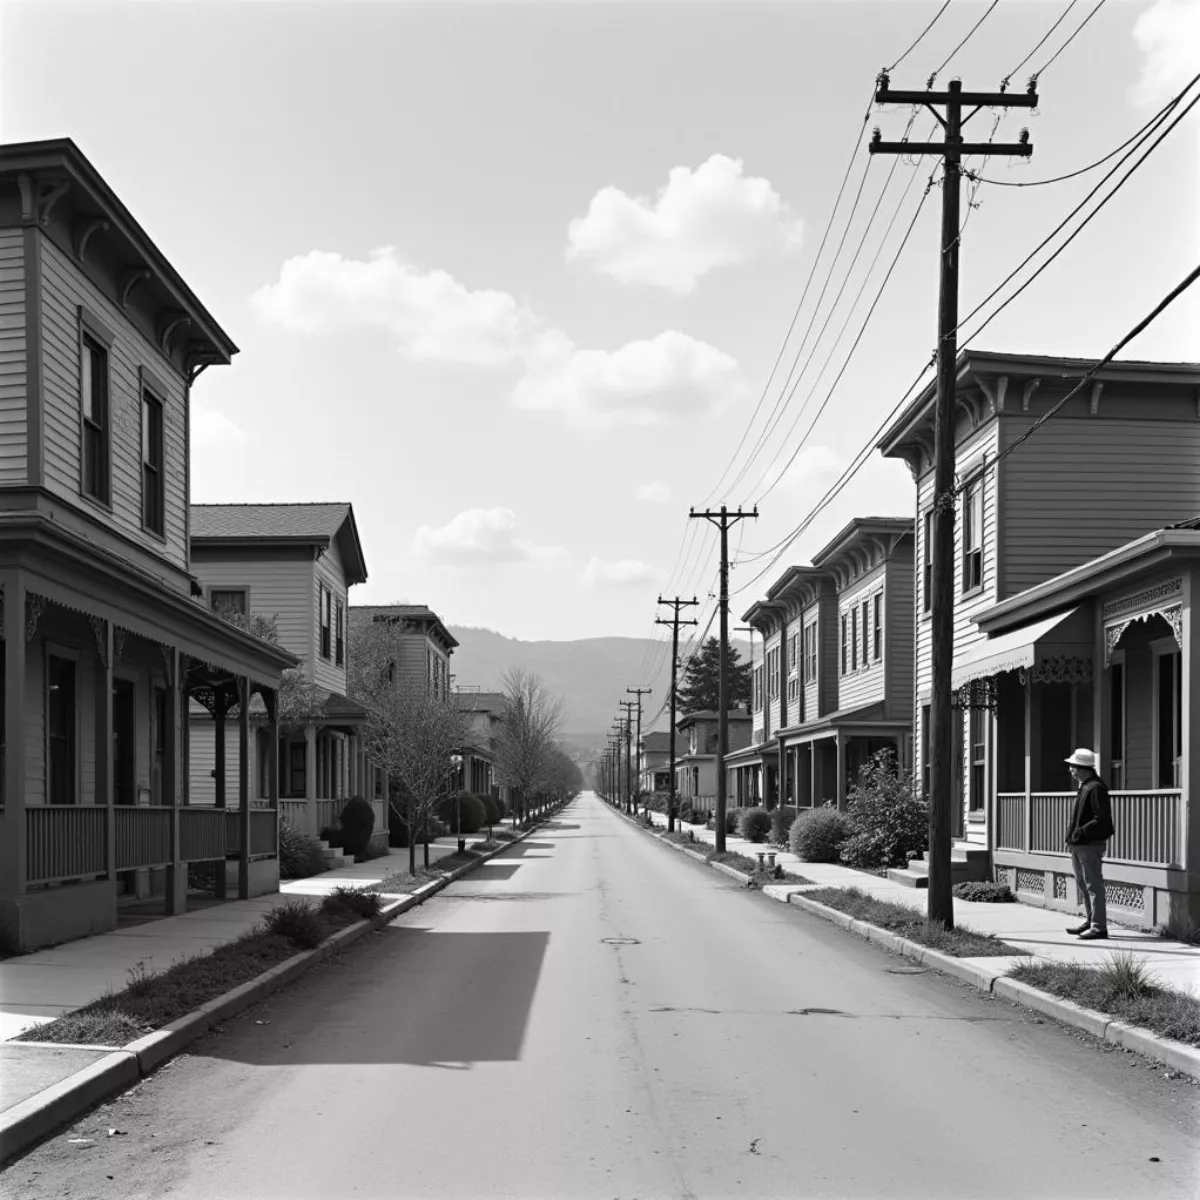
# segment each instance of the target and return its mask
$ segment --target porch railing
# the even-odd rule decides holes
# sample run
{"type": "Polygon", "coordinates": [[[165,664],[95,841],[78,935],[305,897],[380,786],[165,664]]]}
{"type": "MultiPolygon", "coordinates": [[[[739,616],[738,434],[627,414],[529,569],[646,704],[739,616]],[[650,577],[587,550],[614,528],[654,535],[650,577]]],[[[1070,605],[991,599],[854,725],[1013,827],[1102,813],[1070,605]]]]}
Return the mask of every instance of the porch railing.
{"type": "Polygon", "coordinates": [[[226,815],[228,810],[200,805],[185,805],[180,808],[180,862],[186,862],[224,859],[226,854],[226,815]]]}
{"type": "Polygon", "coordinates": [[[280,799],[279,804],[280,819],[294,829],[307,832],[307,801],[291,799],[284,800],[280,799]]]}
{"type": "Polygon", "coordinates": [[[31,805],[26,810],[26,866],[28,882],[45,883],[102,874],[107,871],[107,808],[87,805],[31,805]]]}
{"type": "Polygon", "coordinates": [[[116,870],[125,870],[144,867],[159,867],[172,864],[172,827],[173,809],[161,806],[149,807],[115,806],[116,870]]]}
{"type": "Polygon", "coordinates": [[[346,799],[318,799],[316,803],[317,809],[317,829],[312,831],[314,836],[319,834],[320,830],[327,827],[337,827],[339,820],[340,814],[346,803],[346,799]]]}
{"type": "MultiPolygon", "coordinates": [[[[1182,792],[1177,790],[1141,790],[1110,792],[1115,831],[1107,846],[1107,860],[1139,865],[1182,866],[1182,792]]],[[[1068,851],[1063,839],[1069,822],[1075,793],[998,793],[996,808],[997,818],[996,845],[998,849],[1053,855],[1068,856],[1068,851]]]]}

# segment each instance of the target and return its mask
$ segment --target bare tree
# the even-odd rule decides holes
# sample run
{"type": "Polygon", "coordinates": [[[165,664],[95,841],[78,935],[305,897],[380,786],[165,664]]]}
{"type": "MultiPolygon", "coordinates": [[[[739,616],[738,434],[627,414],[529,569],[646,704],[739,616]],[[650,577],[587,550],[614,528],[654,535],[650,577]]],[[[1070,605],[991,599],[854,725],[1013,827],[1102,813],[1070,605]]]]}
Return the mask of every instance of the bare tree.
{"type": "Polygon", "coordinates": [[[562,721],[562,700],[549,693],[540,677],[522,669],[511,669],[503,678],[504,714],[496,744],[496,765],[499,781],[513,790],[513,825],[529,816],[530,805],[547,786],[556,750],[555,741],[562,721]]]}
{"type": "Polygon", "coordinates": [[[363,733],[366,749],[399,785],[403,802],[398,809],[389,796],[389,805],[408,826],[410,872],[415,870],[415,849],[418,830],[423,833],[425,866],[429,864],[429,820],[441,802],[457,790],[452,756],[460,752],[468,731],[467,717],[449,698],[431,695],[424,679],[404,679],[401,674],[403,623],[364,620],[356,623],[348,649],[347,662],[349,695],[370,711],[363,733]]]}

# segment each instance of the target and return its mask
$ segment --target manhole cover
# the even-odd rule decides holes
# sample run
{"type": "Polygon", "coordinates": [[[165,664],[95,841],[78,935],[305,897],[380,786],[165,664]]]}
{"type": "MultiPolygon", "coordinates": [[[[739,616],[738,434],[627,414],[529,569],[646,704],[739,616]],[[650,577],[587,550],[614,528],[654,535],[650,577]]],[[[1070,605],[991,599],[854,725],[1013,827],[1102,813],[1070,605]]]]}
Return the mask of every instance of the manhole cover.
{"type": "Polygon", "coordinates": [[[601,939],[602,944],[617,945],[631,945],[640,944],[639,939],[627,937],[610,937],[601,939]]]}

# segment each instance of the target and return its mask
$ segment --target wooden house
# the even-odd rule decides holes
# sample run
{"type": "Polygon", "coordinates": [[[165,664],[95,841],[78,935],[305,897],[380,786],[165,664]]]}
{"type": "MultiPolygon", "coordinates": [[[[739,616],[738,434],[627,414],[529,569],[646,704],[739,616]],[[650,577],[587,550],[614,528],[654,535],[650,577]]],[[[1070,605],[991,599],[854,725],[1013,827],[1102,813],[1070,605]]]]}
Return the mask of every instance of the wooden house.
{"type": "Polygon", "coordinates": [[[278,872],[274,770],[261,805],[228,812],[191,805],[187,785],[188,701],[218,694],[239,711],[238,739],[246,739],[250,696],[260,696],[270,722],[282,672],[295,658],[222,620],[199,602],[189,554],[189,407],[192,388],[207,367],[227,364],[237,349],[83,154],[69,139],[0,146],[0,587],[3,593],[3,757],[0,820],[0,919],[9,942],[26,949],[115,927],[121,900],[159,895],[167,911],[183,911],[189,863],[235,861],[238,892],[243,897],[272,886],[278,872]]]}

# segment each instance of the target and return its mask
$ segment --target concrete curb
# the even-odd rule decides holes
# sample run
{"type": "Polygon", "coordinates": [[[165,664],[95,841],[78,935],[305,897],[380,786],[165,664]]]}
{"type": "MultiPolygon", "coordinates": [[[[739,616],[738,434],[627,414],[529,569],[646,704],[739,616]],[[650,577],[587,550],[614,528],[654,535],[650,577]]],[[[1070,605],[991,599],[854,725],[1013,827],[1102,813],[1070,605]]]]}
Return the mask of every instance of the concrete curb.
{"type": "Polygon", "coordinates": [[[880,928],[851,918],[843,913],[793,892],[784,900],[893,951],[958,979],[994,996],[1036,1011],[1097,1038],[1133,1051],[1160,1062],[1180,1073],[1200,1080],[1200,1050],[1160,1036],[1013,979],[977,959],[957,958],[910,941],[880,928]]]}
{"type": "Polygon", "coordinates": [[[368,934],[382,928],[398,916],[440,892],[445,887],[536,832],[540,825],[520,832],[513,840],[484,853],[405,897],[384,905],[376,917],[364,919],[337,931],[316,948],[299,953],[171,1023],[110,1053],[96,1062],[0,1113],[0,1165],[6,1164],[57,1129],[104,1100],[146,1076],[207,1032],[368,934]]]}

